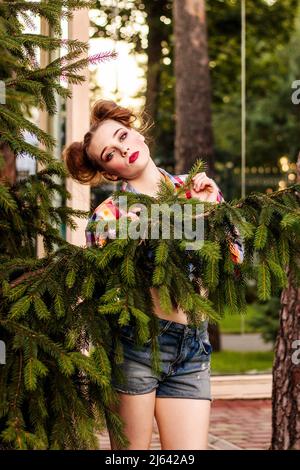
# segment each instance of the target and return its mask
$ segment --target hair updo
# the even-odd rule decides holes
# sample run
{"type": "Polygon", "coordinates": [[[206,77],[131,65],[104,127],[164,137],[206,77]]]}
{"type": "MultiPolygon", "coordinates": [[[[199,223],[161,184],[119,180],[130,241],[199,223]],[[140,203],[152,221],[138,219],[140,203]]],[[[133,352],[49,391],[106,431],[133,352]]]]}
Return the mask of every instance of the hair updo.
{"type": "MultiPolygon", "coordinates": [[[[143,133],[151,127],[148,121],[144,123],[145,110],[142,114],[135,114],[129,109],[121,106],[111,100],[101,100],[95,102],[91,110],[90,123],[90,130],[85,134],[82,142],[74,142],[65,148],[62,155],[64,161],[70,174],[73,178],[81,183],[86,184],[97,185],[106,180],[103,175],[104,170],[99,161],[88,154],[88,148],[95,132],[103,121],[110,119],[116,120],[128,128],[133,128],[132,124],[138,117],[142,123],[139,132],[143,133]]],[[[145,142],[147,138],[145,135],[145,142]]]]}

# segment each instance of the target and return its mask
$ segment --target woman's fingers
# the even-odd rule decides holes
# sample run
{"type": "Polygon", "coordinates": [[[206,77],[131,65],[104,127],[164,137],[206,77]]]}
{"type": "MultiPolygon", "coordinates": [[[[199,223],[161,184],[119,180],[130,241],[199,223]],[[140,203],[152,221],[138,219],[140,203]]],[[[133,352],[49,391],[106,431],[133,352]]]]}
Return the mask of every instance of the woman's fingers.
{"type": "Polygon", "coordinates": [[[219,191],[218,187],[213,179],[207,177],[205,173],[199,173],[192,178],[193,184],[191,189],[192,197],[195,197],[203,201],[211,202],[215,202],[217,200],[217,196],[219,191]]]}
{"type": "Polygon", "coordinates": [[[197,182],[201,181],[203,178],[207,177],[205,172],[203,172],[196,174],[193,178],[192,176],[192,180],[194,183],[197,182]]]}
{"type": "Polygon", "coordinates": [[[213,189],[213,184],[212,180],[205,175],[199,174],[193,179],[193,186],[196,192],[197,191],[201,191],[205,188],[206,188],[210,191],[214,190],[213,189]]]}
{"type": "Polygon", "coordinates": [[[202,172],[195,175],[192,179],[193,183],[191,193],[192,191],[192,197],[196,197],[203,201],[211,202],[215,202],[217,200],[217,196],[219,191],[218,187],[213,179],[207,177],[205,172],[202,172]]]}

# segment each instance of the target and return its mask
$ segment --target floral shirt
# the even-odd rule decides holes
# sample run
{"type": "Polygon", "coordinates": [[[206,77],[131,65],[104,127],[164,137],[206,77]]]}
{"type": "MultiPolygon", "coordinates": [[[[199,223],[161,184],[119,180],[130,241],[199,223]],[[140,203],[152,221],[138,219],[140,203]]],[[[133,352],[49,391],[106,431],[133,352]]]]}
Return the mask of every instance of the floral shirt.
{"type": "MultiPolygon", "coordinates": [[[[101,203],[94,211],[88,221],[85,232],[86,240],[86,247],[97,246],[101,247],[105,246],[107,242],[107,238],[99,233],[95,229],[95,223],[102,219],[103,221],[116,220],[124,216],[135,219],[136,215],[134,212],[124,212],[113,199],[111,195],[101,203]]],[[[238,230],[235,226],[235,231],[237,236],[234,242],[229,241],[231,257],[234,263],[238,264],[242,263],[244,255],[244,247],[238,230]]],[[[183,184],[188,175],[173,176],[165,170],[161,168],[158,168],[160,172],[164,175],[166,181],[170,183],[174,186],[174,190],[177,191],[183,184]]],[[[123,181],[122,183],[121,190],[131,192],[138,194],[138,192],[127,182],[123,181]]],[[[220,189],[219,188],[216,201],[218,203],[224,201],[224,198],[220,189]]],[[[187,198],[192,198],[191,194],[188,189],[185,194],[187,198]]]]}

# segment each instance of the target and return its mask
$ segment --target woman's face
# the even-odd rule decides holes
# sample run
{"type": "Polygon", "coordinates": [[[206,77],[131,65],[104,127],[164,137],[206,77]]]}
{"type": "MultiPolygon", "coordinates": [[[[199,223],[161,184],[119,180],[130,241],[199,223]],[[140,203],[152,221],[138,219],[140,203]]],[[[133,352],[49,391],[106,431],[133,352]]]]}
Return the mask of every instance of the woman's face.
{"type": "Polygon", "coordinates": [[[129,129],[119,122],[111,119],[107,119],[101,124],[95,132],[89,145],[88,152],[93,158],[97,160],[103,169],[103,174],[110,179],[116,179],[117,176],[122,179],[134,179],[143,171],[149,162],[150,158],[149,147],[144,143],[144,138],[140,133],[133,129],[129,129]],[[130,158],[134,152],[138,152],[137,158],[130,158]]]}

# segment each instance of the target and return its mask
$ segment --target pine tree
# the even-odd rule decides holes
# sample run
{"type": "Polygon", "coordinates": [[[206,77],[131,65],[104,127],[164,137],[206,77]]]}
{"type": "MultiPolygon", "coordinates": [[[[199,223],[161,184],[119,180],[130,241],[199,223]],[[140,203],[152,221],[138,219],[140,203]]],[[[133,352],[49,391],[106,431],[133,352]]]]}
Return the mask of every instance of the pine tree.
{"type": "MultiPolygon", "coordinates": [[[[58,193],[64,201],[68,195],[63,184],[57,184],[57,178],[66,178],[65,166],[53,158],[52,152],[55,143],[52,137],[41,130],[28,119],[32,107],[44,110],[52,115],[56,112],[55,93],[63,99],[70,97],[70,90],[61,84],[61,76],[70,83],[81,83],[84,78],[77,73],[89,63],[113,57],[105,54],[87,57],[88,44],[75,40],[61,40],[61,18],[70,18],[75,9],[92,7],[93,2],[56,0],[38,2],[0,1],[0,26],[1,52],[0,75],[2,88],[5,92],[0,105],[0,149],[7,149],[14,155],[28,154],[43,166],[43,170],[17,183],[3,178],[0,187],[1,274],[0,339],[6,344],[6,364],[0,366],[0,439],[2,447],[20,449],[77,449],[97,447],[96,431],[103,428],[105,411],[115,399],[109,380],[109,365],[101,340],[91,356],[83,354],[84,332],[94,328],[97,321],[95,316],[89,319],[90,304],[83,311],[78,297],[71,285],[78,286],[80,262],[76,263],[76,252],[70,252],[69,275],[59,283],[54,266],[66,259],[68,244],[61,238],[58,227],[63,223],[75,228],[73,216],[86,217],[86,212],[71,210],[68,206],[56,207],[53,203],[53,194],[58,193]],[[66,54],[41,68],[38,61],[38,51],[58,51],[62,45],[67,50],[66,54]],[[33,16],[41,18],[48,23],[54,34],[52,38],[34,32],[33,16]],[[42,259],[35,259],[36,235],[43,235],[46,256],[42,259]],[[34,135],[40,146],[35,146],[23,140],[25,130],[34,135]],[[24,24],[30,32],[26,34],[24,24]],[[65,295],[68,288],[71,295],[65,295]]],[[[90,276],[80,282],[84,296],[88,297],[92,284],[90,276]]],[[[111,413],[110,418],[116,430],[120,428],[118,417],[111,413]]]]}
{"type": "MultiPolygon", "coordinates": [[[[272,415],[272,437],[270,449],[274,450],[300,450],[300,440],[299,419],[300,415],[299,394],[299,347],[300,319],[300,285],[299,280],[295,279],[293,271],[287,266],[288,285],[282,291],[280,300],[281,304],[280,319],[280,323],[275,345],[275,359],[273,365],[272,415]]],[[[300,183],[300,155],[299,153],[297,164],[297,179],[300,183]]],[[[299,253],[296,261],[299,263],[299,253]]]]}
{"type": "MultiPolygon", "coordinates": [[[[2,446],[18,449],[85,449],[97,447],[96,433],[106,424],[117,444],[123,447],[126,443],[121,420],[116,412],[117,396],[111,386],[111,376],[123,359],[120,327],[130,322],[136,326],[137,347],[150,338],[153,370],[159,371],[159,354],[156,336],[158,323],[153,311],[150,286],[158,288],[163,309],[170,311],[172,304],[180,304],[187,313],[190,323],[197,325],[205,318],[215,321],[222,315],[225,305],[238,312],[245,311],[245,285],[248,277],[257,277],[259,297],[264,300],[285,286],[287,264],[298,280],[299,227],[300,223],[299,198],[300,184],[268,195],[253,193],[246,198],[218,204],[204,203],[205,242],[198,250],[186,250],[190,242],[186,239],[179,240],[171,234],[170,238],[149,239],[143,235],[137,239],[116,237],[101,249],[97,246],[89,248],[74,246],[62,239],[56,226],[63,222],[75,228],[73,216],[88,217],[86,213],[52,205],[53,192],[66,196],[63,186],[53,182],[52,176],[65,177],[64,166],[52,158],[53,139],[24,118],[24,106],[43,106],[50,114],[55,112],[54,91],[65,97],[69,94],[58,82],[62,73],[68,80],[80,83],[79,68],[87,64],[88,59],[75,60],[87,46],[76,41],[70,41],[68,56],[40,70],[32,58],[36,47],[48,49],[61,46],[59,40],[33,35],[24,35],[18,12],[25,22],[30,22],[28,11],[33,11],[47,19],[53,28],[58,28],[61,13],[69,14],[74,7],[86,6],[86,2],[51,1],[38,3],[17,2],[12,16],[12,2],[0,2],[2,58],[1,77],[6,84],[7,100],[5,105],[0,105],[0,139],[16,153],[27,152],[44,165],[44,169],[35,175],[13,185],[3,182],[0,187],[0,218],[1,242],[0,339],[6,343],[6,364],[0,367],[0,438],[2,446]],[[231,259],[229,247],[236,235],[234,227],[239,229],[245,244],[245,261],[237,267],[231,259]],[[22,135],[24,129],[30,130],[47,149],[41,150],[25,142],[22,135]],[[35,258],[35,240],[38,233],[44,237],[45,257],[35,258]]],[[[169,185],[162,182],[157,199],[141,194],[115,192],[114,197],[127,195],[128,205],[143,203],[150,215],[152,203],[157,201],[172,210],[173,204],[189,204],[192,208],[191,220],[195,228],[197,199],[185,199],[184,192],[194,174],[204,169],[200,159],[192,168],[185,185],[175,194],[169,185]]],[[[131,222],[126,218],[120,218],[116,226],[117,233],[124,223],[127,228],[131,222]]],[[[151,216],[147,224],[158,223],[160,235],[163,226],[151,216]]],[[[176,216],[171,216],[171,229],[176,223],[176,216]]]]}

